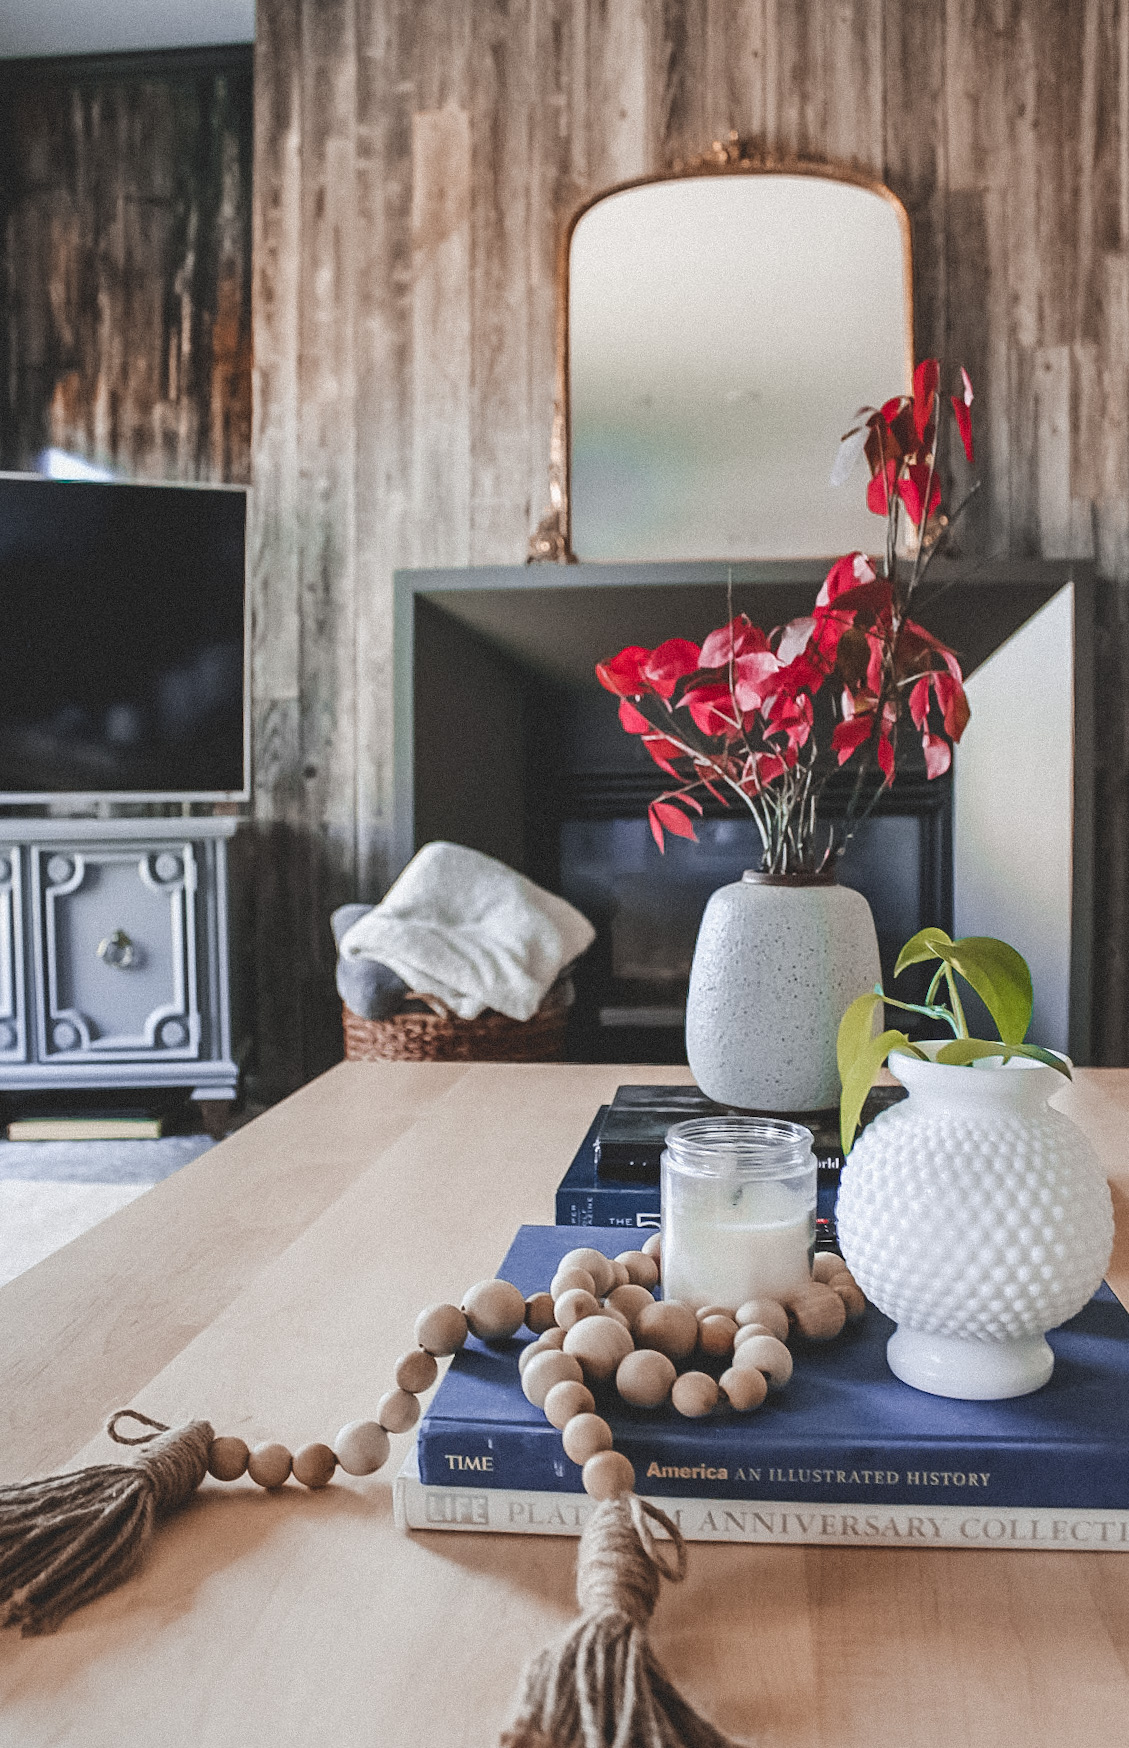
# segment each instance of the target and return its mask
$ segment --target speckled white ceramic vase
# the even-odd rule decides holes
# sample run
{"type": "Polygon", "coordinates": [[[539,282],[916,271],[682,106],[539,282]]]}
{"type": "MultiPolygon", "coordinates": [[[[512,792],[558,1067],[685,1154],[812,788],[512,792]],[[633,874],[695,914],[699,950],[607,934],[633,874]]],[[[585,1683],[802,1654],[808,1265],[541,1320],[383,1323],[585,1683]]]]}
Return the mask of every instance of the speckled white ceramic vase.
{"type": "Polygon", "coordinates": [[[860,1135],[843,1170],[836,1214],[840,1249],[866,1296],[899,1325],[888,1343],[887,1358],[894,1375],[924,1392],[965,1399],[996,1399],[1029,1393],[1049,1380],[1055,1360],[1044,1333],[1073,1316],[1087,1303],[1103,1278],[1112,1247],[1113,1221],[1110,1193],[1096,1153],[1081,1130],[1046,1102],[1066,1084],[1056,1071],[1030,1060],[986,1061],[962,1068],[895,1055],[889,1067],[909,1091],[910,1098],[879,1115],[860,1135]]]}
{"type": "Polygon", "coordinates": [[[714,891],[706,907],[696,943],[687,1004],[686,1040],[688,1061],[700,1089],[720,1103],[755,1111],[792,1113],[832,1108],[841,1090],[836,1061],[836,1038],[841,1017],[852,1000],[876,985],[881,975],[874,923],[865,898],[827,878],[779,877],[746,872],[741,881],[714,891]]]}

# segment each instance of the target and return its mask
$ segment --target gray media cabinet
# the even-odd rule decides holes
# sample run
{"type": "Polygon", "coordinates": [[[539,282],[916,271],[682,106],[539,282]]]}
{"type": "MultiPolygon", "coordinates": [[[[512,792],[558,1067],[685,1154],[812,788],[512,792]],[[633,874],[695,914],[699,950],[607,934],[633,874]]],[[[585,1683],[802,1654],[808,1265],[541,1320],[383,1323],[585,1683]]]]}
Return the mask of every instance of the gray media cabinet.
{"type": "Polygon", "coordinates": [[[238,824],[232,817],[97,820],[0,820],[0,1092],[67,1089],[187,1087],[199,1102],[234,1099],[238,1075],[232,1056],[228,973],[226,843],[238,824]]]}

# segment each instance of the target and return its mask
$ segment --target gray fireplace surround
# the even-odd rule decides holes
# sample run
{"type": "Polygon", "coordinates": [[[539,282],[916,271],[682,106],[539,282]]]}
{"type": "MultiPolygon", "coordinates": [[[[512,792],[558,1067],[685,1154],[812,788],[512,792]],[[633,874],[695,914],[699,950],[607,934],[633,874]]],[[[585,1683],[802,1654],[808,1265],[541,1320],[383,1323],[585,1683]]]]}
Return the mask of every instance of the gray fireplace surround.
{"type": "MultiPolygon", "coordinates": [[[[615,722],[614,702],[597,686],[593,666],[630,643],[652,647],[671,636],[699,639],[725,620],[730,585],[735,608],[766,628],[808,612],[828,567],[821,561],[743,563],[579,564],[406,570],[395,574],[395,872],[424,841],[446,837],[490,854],[561,891],[561,847],[576,840],[575,820],[644,820],[649,796],[664,781],[615,722]]],[[[969,676],[1066,585],[1073,585],[1074,763],[1070,940],[1070,1047],[1077,1062],[1088,1060],[1092,945],[1093,640],[1092,567],[1073,561],[1001,560],[983,564],[937,559],[915,604],[914,616],[958,652],[969,676]]],[[[951,807],[941,808],[941,787],[920,782],[920,838],[932,866],[921,868],[922,919],[940,922],[952,913],[951,807]]]]}

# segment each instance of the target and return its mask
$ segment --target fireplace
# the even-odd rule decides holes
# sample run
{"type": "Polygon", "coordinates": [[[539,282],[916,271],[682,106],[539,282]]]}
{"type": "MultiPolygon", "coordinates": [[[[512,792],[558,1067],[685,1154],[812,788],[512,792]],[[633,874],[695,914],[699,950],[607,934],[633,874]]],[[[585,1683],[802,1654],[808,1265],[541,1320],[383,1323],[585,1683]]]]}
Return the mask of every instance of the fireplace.
{"type": "MultiPolygon", "coordinates": [[[[630,642],[653,646],[671,635],[699,638],[724,619],[731,571],[735,607],[766,627],[808,610],[826,567],[808,564],[590,566],[399,572],[396,581],[396,826],[401,866],[419,844],[443,836],[493,854],[574,903],[595,923],[598,941],[579,967],[569,1054],[578,1061],[684,1063],[683,1018],[693,941],[708,894],[760,860],[754,821],[715,804],[698,824],[698,844],[671,839],[660,857],[646,823],[647,804],[666,784],[637,741],[621,732],[613,701],[593,680],[594,662],[630,642]]],[[[906,757],[896,783],[846,849],[839,877],[865,894],[875,915],[885,978],[904,939],[927,923],[953,930],[953,785],[950,776],[932,781],[906,757]]],[[[941,577],[919,612],[927,626],[960,650],[969,674],[1069,580],[1068,565],[1020,564],[997,576],[937,562],[941,577]]],[[[824,812],[843,814],[849,785],[830,784],[824,812]]]]}

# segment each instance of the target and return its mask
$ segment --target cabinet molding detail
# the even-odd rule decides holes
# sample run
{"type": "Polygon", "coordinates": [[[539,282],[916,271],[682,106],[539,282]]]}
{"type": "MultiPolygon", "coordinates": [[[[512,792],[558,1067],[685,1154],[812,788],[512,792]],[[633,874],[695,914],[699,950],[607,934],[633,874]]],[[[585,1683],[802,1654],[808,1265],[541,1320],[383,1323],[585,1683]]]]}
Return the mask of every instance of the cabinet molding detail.
{"type": "Polygon", "coordinates": [[[238,1076],[232,1057],[228,978],[226,841],[236,827],[232,819],[9,821],[0,845],[0,1089],[187,1085],[200,1098],[232,1098],[238,1076]]]}

